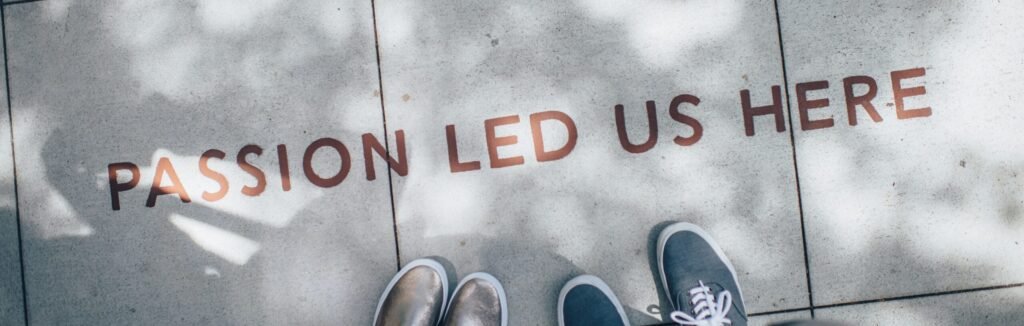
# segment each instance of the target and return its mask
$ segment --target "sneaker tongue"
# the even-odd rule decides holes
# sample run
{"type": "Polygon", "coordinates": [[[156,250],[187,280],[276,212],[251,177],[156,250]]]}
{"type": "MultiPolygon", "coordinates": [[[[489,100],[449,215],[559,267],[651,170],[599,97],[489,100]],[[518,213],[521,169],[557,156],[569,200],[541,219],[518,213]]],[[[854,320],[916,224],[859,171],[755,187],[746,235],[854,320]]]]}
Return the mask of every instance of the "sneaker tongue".
{"type": "Polygon", "coordinates": [[[687,290],[683,290],[678,292],[674,300],[676,304],[675,311],[681,311],[696,316],[696,311],[694,309],[699,302],[697,303],[692,302],[693,297],[687,290]]]}
{"type": "Polygon", "coordinates": [[[705,282],[701,281],[692,288],[680,290],[677,294],[676,301],[679,305],[678,310],[693,314],[695,316],[699,315],[701,311],[709,310],[711,305],[717,301],[717,296],[727,289],[716,282],[705,282]],[[702,298],[696,302],[692,301],[699,296],[702,298]],[[698,306],[701,306],[698,312],[697,310],[698,306]]]}

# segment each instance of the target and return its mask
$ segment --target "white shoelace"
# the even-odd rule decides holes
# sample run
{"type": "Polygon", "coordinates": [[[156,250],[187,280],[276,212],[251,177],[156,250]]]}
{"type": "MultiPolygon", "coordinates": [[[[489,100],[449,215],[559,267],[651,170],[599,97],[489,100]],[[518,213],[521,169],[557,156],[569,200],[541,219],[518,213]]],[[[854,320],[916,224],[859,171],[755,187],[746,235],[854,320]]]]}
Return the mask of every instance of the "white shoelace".
{"type": "MultiPolygon", "coordinates": [[[[692,311],[693,316],[681,311],[675,311],[670,314],[672,321],[680,325],[695,326],[714,326],[731,325],[731,320],[726,317],[732,305],[731,293],[727,290],[723,290],[719,293],[717,298],[711,293],[711,289],[700,280],[698,286],[689,290],[690,302],[693,307],[692,311]]],[[[681,298],[677,298],[677,302],[681,302],[681,298]]]]}

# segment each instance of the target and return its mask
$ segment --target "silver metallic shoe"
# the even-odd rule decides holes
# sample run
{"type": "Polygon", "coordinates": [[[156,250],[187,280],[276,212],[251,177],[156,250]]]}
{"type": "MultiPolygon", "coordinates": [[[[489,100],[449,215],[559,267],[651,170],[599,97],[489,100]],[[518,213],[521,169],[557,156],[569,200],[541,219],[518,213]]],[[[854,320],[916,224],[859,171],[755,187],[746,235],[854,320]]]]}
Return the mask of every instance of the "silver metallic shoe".
{"type": "Polygon", "coordinates": [[[448,291],[447,273],[441,264],[431,259],[418,259],[409,263],[400,270],[389,283],[379,301],[373,324],[375,326],[433,326],[438,325],[446,308],[448,291]]]}
{"type": "Polygon", "coordinates": [[[464,325],[481,326],[506,326],[508,313],[506,295],[499,281],[490,274],[480,272],[467,275],[458,285],[453,295],[445,317],[444,326],[460,326],[464,325]]]}

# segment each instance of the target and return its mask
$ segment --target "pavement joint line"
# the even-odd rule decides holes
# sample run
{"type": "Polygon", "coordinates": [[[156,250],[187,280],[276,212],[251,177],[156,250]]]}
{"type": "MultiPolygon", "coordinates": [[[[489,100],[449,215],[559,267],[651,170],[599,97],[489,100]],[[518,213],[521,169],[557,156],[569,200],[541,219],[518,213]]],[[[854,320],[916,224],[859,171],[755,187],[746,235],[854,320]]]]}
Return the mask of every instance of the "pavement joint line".
{"type": "MultiPolygon", "coordinates": [[[[386,115],[384,108],[384,96],[381,73],[380,60],[379,35],[377,29],[375,1],[371,0],[371,9],[373,21],[376,57],[377,62],[378,82],[380,93],[381,107],[383,123],[385,153],[390,156],[391,152],[387,126],[386,115]]],[[[393,231],[395,240],[396,260],[399,270],[401,267],[401,259],[399,250],[398,237],[397,220],[394,201],[394,195],[392,177],[393,172],[391,168],[390,160],[385,159],[388,171],[389,198],[391,206],[393,226],[393,231]]],[[[3,2],[0,7],[4,7],[12,5],[37,2],[40,2],[44,0],[17,0],[3,2]]],[[[10,112],[9,93],[9,85],[8,88],[8,112],[10,112]]],[[[6,71],[6,46],[4,52],[5,56],[4,61],[6,71]]],[[[12,153],[13,151],[13,130],[12,132],[12,153]]],[[[19,235],[19,248],[20,246],[20,233],[19,235]]],[[[20,220],[19,222],[19,233],[20,231],[20,220]]],[[[6,38],[3,43],[6,45],[6,38]]]]}
{"type": "MultiPolygon", "coordinates": [[[[814,309],[824,309],[851,306],[894,301],[899,301],[939,296],[967,293],[988,291],[1013,288],[1018,287],[1024,287],[1024,283],[1013,283],[1011,284],[947,291],[892,297],[848,302],[816,306],[767,311],[747,314],[748,317],[752,317],[772,315],[804,311],[808,311],[814,309]]],[[[671,326],[677,324],[671,323],[661,323],[657,324],[646,325],[648,326],[671,326]]]]}
{"type": "Polygon", "coordinates": [[[801,240],[802,244],[807,292],[808,304],[812,320],[815,315],[814,311],[815,307],[813,297],[813,291],[810,272],[810,268],[805,221],[805,216],[803,207],[797,158],[795,138],[795,126],[792,120],[791,104],[787,71],[781,26],[781,20],[779,11],[778,0],[773,0],[774,5],[780,56],[781,61],[783,82],[785,90],[786,108],[789,127],[789,133],[791,145],[791,149],[799,215],[800,219],[801,240]]]}
{"type": "MultiPolygon", "coordinates": [[[[794,312],[807,311],[811,309],[811,307],[803,307],[801,308],[797,308],[777,310],[761,312],[748,314],[747,317],[752,317],[770,315],[789,313],[794,312]]],[[[645,326],[678,326],[674,323],[660,323],[658,324],[650,324],[645,326]]]]}
{"type": "Polygon", "coordinates": [[[769,315],[787,313],[805,311],[813,309],[815,307],[803,307],[799,308],[796,308],[776,310],[753,313],[748,314],[748,317],[752,317],[769,315]]]}
{"type": "Polygon", "coordinates": [[[17,243],[18,241],[18,253],[21,282],[22,305],[25,325],[29,325],[29,318],[27,288],[25,278],[25,266],[23,238],[22,234],[20,209],[18,191],[18,183],[15,151],[14,144],[13,119],[11,99],[10,78],[7,49],[6,28],[6,13],[4,10],[4,6],[0,6],[0,38],[2,38],[4,71],[4,77],[9,125],[9,131],[11,150],[12,178],[14,199],[17,243]]]}
{"type": "Polygon", "coordinates": [[[379,40],[380,38],[378,30],[376,12],[375,0],[371,0],[371,11],[373,23],[378,82],[379,94],[382,122],[384,137],[384,145],[387,158],[384,160],[387,166],[389,196],[391,211],[395,244],[396,258],[396,271],[401,270],[402,265],[401,261],[398,230],[397,225],[397,215],[394,197],[393,182],[393,171],[391,167],[391,158],[390,144],[387,124],[381,66],[381,54],[379,40]]]}
{"type": "Polygon", "coordinates": [[[876,299],[863,300],[815,306],[814,309],[823,309],[866,304],[894,301],[900,301],[921,298],[977,292],[1014,288],[1024,286],[1024,283],[1015,283],[1011,284],[965,289],[937,292],[900,296],[876,299]]]}
{"type": "Polygon", "coordinates": [[[39,2],[44,0],[15,0],[17,1],[13,1],[3,2],[2,5],[3,6],[13,5],[26,3],[39,2]]]}

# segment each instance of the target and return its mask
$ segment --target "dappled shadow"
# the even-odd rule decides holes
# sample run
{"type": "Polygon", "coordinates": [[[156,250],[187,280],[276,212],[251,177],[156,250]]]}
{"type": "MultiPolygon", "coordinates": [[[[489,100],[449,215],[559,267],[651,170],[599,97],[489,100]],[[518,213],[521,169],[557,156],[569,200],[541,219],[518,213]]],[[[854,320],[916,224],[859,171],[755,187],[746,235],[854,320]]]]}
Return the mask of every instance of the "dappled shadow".
{"type": "MultiPolygon", "coordinates": [[[[1019,177],[1024,166],[1018,157],[1024,146],[1019,140],[1016,86],[1024,83],[1021,74],[1004,73],[1005,67],[1021,65],[1015,54],[1024,49],[1015,41],[1024,35],[1012,25],[1016,4],[946,2],[931,3],[899,2],[865,6],[846,3],[820,3],[781,1],[780,8],[790,84],[823,79],[833,83],[827,91],[813,92],[811,98],[830,97],[832,106],[811,116],[818,119],[833,115],[837,126],[826,130],[796,131],[796,145],[807,230],[811,277],[816,304],[823,305],[1007,284],[1020,282],[1021,261],[1005,259],[1009,255],[1024,253],[1020,206],[1024,205],[1019,177]],[[875,104],[884,121],[874,124],[860,110],[860,125],[848,126],[841,78],[854,75],[868,75],[879,83],[875,104]],[[907,108],[932,107],[931,117],[906,120],[897,120],[889,72],[923,66],[928,74],[902,83],[903,87],[924,86],[928,94],[907,100],[907,108]],[[844,42],[820,42],[837,39],[844,42]]],[[[798,111],[791,111],[792,121],[799,121],[798,111]]]]}
{"type": "Polygon", "coordinates": [[[0,211],[0,234],[4,235],[0,240],[0,299],[0,322],[7,324],[14,325],[22,323],[24,314],[22,296],[21,272],[19,262],[19,248],[17,236],[17,229],[16,214],[12,207],[2,207],[0,211]]]}
{"type": "MultiPolygon", "coordinates": [[[[367,323],[374,304],[361,296],[377,296],[387,281],[377,276],[394,272],[395,258],[387,182],[364,180],[359,135],[369,132],[382,139],[370,3],[345,1],[91,2],[45,1],[6,7],[13,112],[23,225],[28,303],[33,323],[132,324],[144,319],[186,324],[319,324],[340,321],[367,323]],[[349,145],[351,172],[340,186],[321,190],[304,178],[301,161],[307,145],[320,137],[333,137],[349,145]],[[158,196],[153,209],[144,205],[159,157],[168,157],[193,201],[185,205],[174,195],[158,196]],[[120,193],[121,210],[112,211],[106,164],[128,161],[140,166],[141,183],[134,189],[120,193]],[[212,203],[201,198],[201,192],[217,190],[217,184],[198,173],[198,156],[212,147],[228,153],[223,161],[212,159],[210,167],[226,176],[230,187],[225,199],[212,203]],[[266,191],[257,197],[242,196],[240,189],[257,181],[234,164],[237,151],[247,143],[263,147],[264,153],[247,158],[266,173],[266,191]],[[285,193],[279,176],[276,145],[288,145],[292,187],[285,193]]],[[[323,175],[340,164],[325,151],[314,156],[312,165],[323,175]]]]}
{"type": "MultiPolygon", "coordinates": [[[[370,2],[360,1],[77,2],[48,0],[5,8],[29,306],[35,323],[129,324],[152,319],[184,324],[365,324],[395,265],[395,241],[403,263],[422,256],[442,256],[453,273],[486,271],[498,277],[508,290],[512,324],[553,324],[558,290],[565,281],[584,272],[601,277],[615,290],[635,324],[658,323],[668,311],[652,259],[656,232],[670,221],[688,221],[709,229],[735,264],[751,314],[809,306],[792,149],[788,133],[776,133],[770,116],[757,117],[755,137],[744,136],[739,90],[749,89],[755,106],[771,103],[770,86],[784,84],[773,5],[764,1],[519,2],[377,1],[384,94],[378,88],[370,2]],[[350,174],[341,185],[324,190],[309,183],[300,169],[305,146],[324,136],[344,141],[352,157],[350,174]],[[537,162],[527,115],[549,109],[567,113],[579,128],[577,147],[562,160],[537,162]],[[377,180],[366,181],[360,134],[371,133],[383,141],[382,96],[393,150],[396,130],[405,131],[410,172],[388,184],[383,161],[376,160],[377,180]],[[500,135],[518,135],[518,144],[500,148],[500,156],[523,155],[525,165],[490,169],[483,120],[517,114],[522,122],[498,128],[500,135]],[[170,157],[193,201],[185,205],[173,195],[160,196],[153,209],[144,206],[159,157],[170,157]],[[657,104],[658,141],[652,150],[634,155],[620,148],[612,107],[623,104],[628,138],[639,143],[647,134],[643,106],[649,99],[657,104]],[[106,164],[128,161],[139,165],[143,182],[120,196],[122,210],[112,211],[106,164]],[[228,154],[212,167],[226,175],[232,186],[225,200],[211,203],[199,197],[217,186],[198,172],[199,155],[214,147],[228,154]],[[259,144],[265,153],[250,160],[267,174],[267,193],[245,198],[238,190],[256,180],[232,163],[240,147],[259,144]],[[700,105],[680,108],[703,125],[702,140],[686,148],[671,140],[694,132],[668,115],[670,99],[684,93],[700,97],[700,105]],[[481,161],[482,171],[450,172],[444,126],[457,127],[460,159],[481,161]],[[284,192],[274,147],[287,144],[293,189],[284,192]],[[397,235],[393,234],[388,187],[393,185],[397,235]]],[[[980,132],[962,132],[944,121],[977,121],[977,116],[950,109],[971,99],[934,104],[934,118],[897,122],[886,105],[886,122],[848,127],[839,113],[835,129],[796,134],[814,292],[818,304],[990,285],[1012,279],[1024,266],[1005,258],[1019,251],[1021,204],[1016,116],[968,124],[980,132]],[[934,128],[964,141],[948,145],[943,137],[913,143],[914,135],[936,135],[934,128]]],[[[928,69],[929,94],[942,94],[963,84],[979,90],[991,85],[969,67],[943,66],[964,58],[935,50],[910,53],[875,43],[879,56],[851,71],[875,76],[885,99],[885,72],[921,63],[928,69]],[[958,74],[974,76],[962,84],[951,82],[958,74]]],[[[808,61],[815,56],[786,49],[790,83],[829,78],[833,112],[842,112],[838,65],[852,60],[830,52],[827,71],[808,61]]],[[[964,9],[944,3],[904,9],[927,13],[927,21],[956,20],[964,9]]],[[[892,41],[948,45],[951,29],[903,36],[892,41]]],[[[554,147],[570,138],[556,125],[544,125],[545,143],[554,147]]],[[[318,172],[337,170],[338,162],[325,154],[314,159],[318,172]]],[[[854,35],[864,43],[878,37],[868,31],[854,35]]],[[[999,75],[994,82],[1018,82],[1020,77],[999,75]]],[[[879,19],[901,20],[898,9],[879,19]]]]}
{"type": "MultiPolygon", "coordinates": [[[[514,311],[510,321],[517,324],[550,324],[555,319],[555,301],[562,282],[583,272],[599,276],[610,285],[638,325],[662,319],[657,285],[648,264],[649,231],[666,220],[694,222],[715,234],[738,267],[751,312],[806,307],[806,283],[789,135],[775,132],[771,119],[757,120],[758,137],[744,137],[739,90],[750,88],[757,105],[771,103],[770,85],[782,85],[774,11],[770,3],[667,2],[653,1],[604,8],[601,2],[547,2],[493,3],[382,1],[377,3],[385,106],[389,129],[405,131],[411,165],[409,175],[394,180],[400,251],[403,262],[425,255],[447,256],[462,271],[485,270],[503,277],[514,311]],[[533,150],[528,114],[554,109],[570,116],[579,130],[577,146],[564,159],[538,163],[533,150]],[[483,120],[518,114],[520,123],[497,128],[498,135],[516,135],[519,143],[498,149],[500,157],[523,155],[525,164],[493,170],[489,165],[483,120]],[[639,144],[647,134],[643,106],[648,99],[656,102],[659,132],[656,146],[646,153],[630,154],[619,146],[613,107],[624,104],[628,136],[639,144]],[[703,138],[694,146],[682,147],[671,141],[676,135],[691,136],[690,128],[671,119],[667,111],[672,97],[686,93],[700,97],[699,106],[680,108],[703,124],[703,138]],[[480,161],[482,170],[451,173],[444,126],[455,125],[460,161],[480,161]],[[707,27],[709,34],[697,36],[678,31],[707,27]]],[[[564,127],[543,126],[547,148],[554,148],[568,140],[564,127]]]]}

